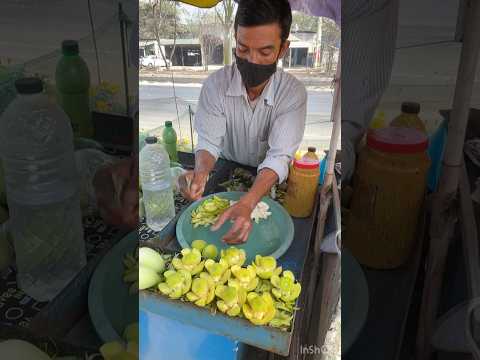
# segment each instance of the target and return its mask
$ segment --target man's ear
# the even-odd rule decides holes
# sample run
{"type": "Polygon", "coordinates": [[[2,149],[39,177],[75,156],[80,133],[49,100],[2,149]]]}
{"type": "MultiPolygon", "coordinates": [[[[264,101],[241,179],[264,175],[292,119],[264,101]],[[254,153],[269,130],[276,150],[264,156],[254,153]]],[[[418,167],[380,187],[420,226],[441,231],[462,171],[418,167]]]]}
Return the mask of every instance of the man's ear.
{"type": "Polygon", "coordinates": [[[287,52],[291,41],[287,40],[285,41],[284,41],[280,50],[279,59],[283,58],[287,52]]]}

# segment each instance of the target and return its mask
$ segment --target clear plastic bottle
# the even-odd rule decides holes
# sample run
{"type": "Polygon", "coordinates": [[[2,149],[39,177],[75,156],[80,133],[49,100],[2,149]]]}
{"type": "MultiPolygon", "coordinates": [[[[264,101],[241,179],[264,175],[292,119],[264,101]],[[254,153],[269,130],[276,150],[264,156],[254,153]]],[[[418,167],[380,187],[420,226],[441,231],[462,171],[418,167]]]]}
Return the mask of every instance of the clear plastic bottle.
{"type": "Polygon", "coordinates": [[[18,95],[5,111],[0,119],[0,154],[2,158],[5,175],[7,198],[10,214],[10,230],[13,238],[16,260],[18,285],[27,294],[38,301],[48,301],[54,298],[86,264],[85,248],[78,191],[78,177],[75,166],[72,131],[68,117],[59,107],[49,102],[47,97],[43,92],[42,81],[33,77],[16,80],[15,85],[18,95]]]}
{"type": "Polygon", "coordinates": [[[172,187],[169,155],[161,144],[158,143],[158,138],[151,136],[145,139],[146,144],[139,154],[139,166],[140,178],[143,194],[143,201],[145,209],[147,226],[156,231],[160,231],[173,219],[175,215],[174,196],[172,187]]]}

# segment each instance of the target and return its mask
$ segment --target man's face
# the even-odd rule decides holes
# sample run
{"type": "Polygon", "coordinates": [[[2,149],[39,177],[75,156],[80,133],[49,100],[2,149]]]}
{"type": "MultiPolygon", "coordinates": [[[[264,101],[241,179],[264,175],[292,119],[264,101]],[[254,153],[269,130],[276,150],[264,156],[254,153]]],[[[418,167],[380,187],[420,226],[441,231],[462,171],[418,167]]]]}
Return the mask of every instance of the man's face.
{"type": "Polygon", "coordinates": [[[283,57],[289,45],[289,41],[281,42],[281,29],[278,23],[273,23],[271,24],[248,27],[238,26],[236,33],[236,55],[241,58],[247,60],[252,63],[266,65],[274,63],[279,58],[283,57]]]}

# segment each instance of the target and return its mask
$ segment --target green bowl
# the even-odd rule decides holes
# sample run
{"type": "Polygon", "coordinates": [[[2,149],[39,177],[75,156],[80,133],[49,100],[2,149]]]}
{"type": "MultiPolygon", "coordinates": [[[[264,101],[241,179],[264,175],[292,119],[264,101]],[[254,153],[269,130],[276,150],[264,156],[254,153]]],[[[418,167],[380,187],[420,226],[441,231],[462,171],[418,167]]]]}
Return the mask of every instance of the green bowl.
{"type": "MultiPolygon", "coordinates": [[[[264,256],[272,256],[277,259],[286,252],[291,245],[294,235],[294,226],[291,217],[281,205],[270,198],[265,197],[261,200],[268,204],[270,208],[269,210],[272,214],[268,219],[262,220],[258,223],[253,222],[253,228],[246,243],[241,245],[234,245],[245,250],[247,255],[247,263],[252,262],[257,254],[264,256]]],[[[222,238],[232,226],[231,222],[225,223],[219,230],[214,232],[210,230],[210,227],[200,226],[195,229],[191,223],[191,215],[193,210],[199,206],[201,202],[215,195],[224,198],[231,200],[238,200],[247,193],[241,192],[223,192],[205,197],[191,204],[181,215],[177,223],[176,230],[177,239],[182,248],[190,247],[192,242],[197,239],[205,240],[209,244],[214,244],[219,250],[228,248],[233,245],[225,244],[221,240],[222,238]]]]}
{"type": "Polygon", "coordinates": [[[343,249],[341,262],[342,268],[342,277],[349,280],[341,283],[342,299],[342,346],[341,348],[342,354],[346,354],[359,336],[364,326],[367,319],[369,306],[369,294],[368,285],[363,270],[357,261],[347,249],[343,249]]]}
{"type": "Polygon", "coordinates": [[[123,282],[123,275],[124,267],[123,262],[124,256],[128,253],[133,253],[136,249],[138,245],[138,232],[134,231],[118,242],[103,258],[97,267],[92,277],[89,288],[88,303],[90,316],[94,327],[99,337],[104,343],[112,341],[121,341],[123,332],[126,326],[138,321],[138,294],[129,294],[129,286],[123,282]]]}

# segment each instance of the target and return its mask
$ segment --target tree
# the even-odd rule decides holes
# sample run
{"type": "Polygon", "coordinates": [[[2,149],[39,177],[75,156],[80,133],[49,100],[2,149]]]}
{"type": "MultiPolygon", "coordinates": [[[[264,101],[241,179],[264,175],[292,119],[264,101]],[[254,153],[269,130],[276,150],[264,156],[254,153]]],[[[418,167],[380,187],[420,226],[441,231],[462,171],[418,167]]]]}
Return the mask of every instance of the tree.
{"type": "Polygon", "coordinates": [[[214,35],[210,34],[206,33],[208,34],[201,34],[200,37],[200,42],[202,50],[202,61],[204,68],[204,70],[208,71],[208,66],[212,59],[213,53],[216,47],[220,45],[222,43],[222,39],[214,35]]]}
{"type": "Polygon", "coordinates": [[[232,0],[224,0],[216,6],[215,9],[217,17],[222,25],[223,31],[223,61],[225,65],[232,65],[232,29],[234,21],[235,2],[232,0]]]}
{"type": "Polygon", "coordinates": [[[297,31],[306,31],[317,32],[317,25],[318,17],[312,16],[307,15],[301,12],[297,12],[295,11],[293,12],[292,21],[292,30],[297,31]]]}
{"type": "Polygon", "coordinates": [[[217,34],[221,32],[220,25],[213,13],[199,9],[196,16],[191,23],[190,29],[193,30],[196,35],[199,39],[201,49],[202,63],[204,70],[208,70],[208,66],[211,60],[215,48],[222,43],[222,41],[217,34]]]}
{"type": "Polygon", "coordinates": [[[171,61],[175,51],[176,43],[176,37],[185,32],[185,28],[180,21],[180,10],[178,7],[177,2],[165,0],[148,0],[150,1],[140,2],[139,13],[139,24],[140,38],[147,39],[155,39],[160,50],[160,53],[166,64],[166,54],[164,53],[161,41],[162,38],[173,38],[174,40],[173,48],[170,54],[169,60],[171,61]]]}
{"type": "Polygon", "coordinates": [[[333,71],[333,64],[335,52],[338,51],[338,45],[340,41],[340,31],[338,27],[334,21],[327,18],[322,18],[322,33],[321,54],[323,54],[324,50],[327,54],[326,68],[326,72],[330,72],[333,71]]]}

